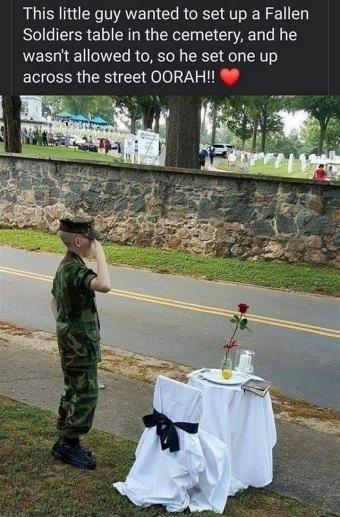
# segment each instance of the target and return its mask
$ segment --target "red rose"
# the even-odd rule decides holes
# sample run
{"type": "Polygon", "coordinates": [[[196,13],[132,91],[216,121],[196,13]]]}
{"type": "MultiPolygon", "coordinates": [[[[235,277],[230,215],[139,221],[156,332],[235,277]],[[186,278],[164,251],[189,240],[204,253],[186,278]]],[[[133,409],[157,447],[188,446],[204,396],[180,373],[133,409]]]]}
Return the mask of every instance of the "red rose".
{"type": "Polygon", "coordinates": [[[239,312],[242,314],[244,314],[248,311],[246,310],[250,307],[248,305],[244,303],[240,303],[239,305],[238,303],[239,312]]]}

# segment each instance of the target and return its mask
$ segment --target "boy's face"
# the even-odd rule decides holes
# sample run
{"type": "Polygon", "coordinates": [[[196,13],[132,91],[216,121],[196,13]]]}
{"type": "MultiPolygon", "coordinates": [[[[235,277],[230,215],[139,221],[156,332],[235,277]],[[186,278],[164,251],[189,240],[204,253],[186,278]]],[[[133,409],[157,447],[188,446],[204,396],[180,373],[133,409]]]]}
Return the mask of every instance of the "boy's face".
{"type": "Polygon", "coordinates": [[[77,234],[74,239],[74,245],[79,253],[82,257],[89,257],[91,254],[92,244],[92,240],[81,234],[77,234]]]}

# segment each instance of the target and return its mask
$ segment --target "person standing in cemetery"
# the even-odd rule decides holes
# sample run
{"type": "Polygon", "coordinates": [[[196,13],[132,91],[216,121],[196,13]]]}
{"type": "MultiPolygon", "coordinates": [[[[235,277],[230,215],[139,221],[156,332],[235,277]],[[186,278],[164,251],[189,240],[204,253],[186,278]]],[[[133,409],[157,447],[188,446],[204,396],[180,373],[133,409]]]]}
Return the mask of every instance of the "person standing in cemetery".
{"type": "Polygon", "coordinates": [[[249,173],[249,160],[248,153],[244,153],[242,159],[241,171],[244,173],[249,173]]]}
{"type": "Polygon", "coordinates": [[[317,170],[314,172],[313,179],[318,182],[322,182],[327,180],[327,173],[324,167],[325,167],[324,164],[320,164],[317,170]]]}
{"type": "Polygon", "coordinates": [[[232,153],[227,154],[227,158],[228,166],[233,167],[235,167],[236,162],[237,158],[237,157],[234,151],[230,152],[232,153]]]}
{"type": "Polygon", "coordinates": [[[106,139],[104,138],[100,138],[99,141],[99,152],[103,154],[106,154],[106,139]]]}
{"type": "Polygon", "coordinates": [[[209,149],[209,152],[210,164],[213,165],[215,150],[214,146],[212,144],[209,149]]]}
{"type": "Polygon", "coordinates": [[[207,153],[206,150],[202,149],[201,149],[199,153],[199,164],[201,168],[201,169],[205,167],[206,153],[207,153]]]}
{"type": "Polygon", "coordinates": [[[95,291],[106,293],[110,290],[110,277],[103,249],[99,241],[100,234],[93,226],[93,219],[89,218],[60,219],[59,236],[67,248],[67,252],[59,266],[53,281],[51,306],[56,322],[57,339],[64,379],[64,392],[61,398],[57,423],[59,437],[53,446],[51,452],[54,457],[77,468],[86,469],[95,469],[96,463],[91,452],[80,444],[80,437],[88,433],[91,428],[98,398],[97,364],[100,360],[100,328],[95,299],[95,291]],[[96,259],[97,265],[97,273],[87,267],[83,259],[92,255],[96,259]]]}
{"type": "Polygon", "coordinates": [[[109,139],[107,137],[105,140],[105,154],[108,154],[111,150],[111,143],[109,139]]]}
{"type": "Polygon", "coordinates": [[[47,133],[45,129],[42,133],[42,140],[43,146],[48,146],[48,144],[47,133]]]}

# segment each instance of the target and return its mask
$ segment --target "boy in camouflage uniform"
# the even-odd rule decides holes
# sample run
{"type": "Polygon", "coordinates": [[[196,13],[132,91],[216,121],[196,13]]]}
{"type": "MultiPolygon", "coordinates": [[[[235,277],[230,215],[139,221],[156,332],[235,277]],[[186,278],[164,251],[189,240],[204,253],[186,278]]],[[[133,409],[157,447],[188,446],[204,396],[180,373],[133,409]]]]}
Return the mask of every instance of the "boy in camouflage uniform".
{"type": "Polygon", "coordinates": [[[89,218],[76,218],[72,219],[61,219],[59,234],[68,250],[58,268],[53,282],[52,295],[52,308],[56,321],[57,338],[64,378],[64,393],[61,398],[57,425],[59,436],[51,451],[55,457],[78,468],[94,469],[96,464],[91,452],[80,445],[79,437],[89,432],[92,424],[98,396],[97,364],[100,360],[100,328],[95,299],[94,291],[105,292],[110,291],[110,279],[103,249],[98,240],[100,235],[93,227],[93,220],[89,218]],[[83,258],[93,255],[97,262],[97,273],[87,267],[83,258]]]}

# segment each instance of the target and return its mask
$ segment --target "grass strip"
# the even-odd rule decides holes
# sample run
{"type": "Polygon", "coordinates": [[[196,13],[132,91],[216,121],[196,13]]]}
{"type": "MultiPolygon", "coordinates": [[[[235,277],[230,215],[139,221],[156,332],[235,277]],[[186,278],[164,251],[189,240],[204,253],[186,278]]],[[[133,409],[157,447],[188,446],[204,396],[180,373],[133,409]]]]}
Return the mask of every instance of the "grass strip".
{"type": "MultiPolygon", "coordinates": [[[[25,144],[22,148],[22,154],[28,156],[40,158],[42,157],[47,158],[75,160],[81,160],[96,161],[108,163],[121,163],[122,159],[119,155],[107,155],[97,152],[82,151],[74,147],[54,146],[50,146],[46,147],[38,145],[33,145],[25,144]]],[[[4,145],[0,143],[0,153],[4,153],[4,145]]]]}
{"type": "MultiPolygon", "coordinates": [[[[133,462],[134,456],[135,444],[125,439],[95,430],[89,434],[84,442],[96,452],[97,466],[96,471],[82,471],[59,462],[50,455],[50,448],[56,438],[55,425],[55,418],[51,412],[22,404],[0,396],[0,509],[1,515],[21,517],[37,516],[118,517],[165,517],[169,515],[159,506],[143,509],[136,507],[112,488],[112,482],[120,480],[124,480],[133,462]]],[[[334,515],[324,511],[278,495],[265,489],[249,489],[237,496],[228,498],[225,514],[231,517],[331,517],[334,515]]],[[[217,515],[210,512],[191,514],[192,516],[213,517],[217,515]]],[[[180,517],[188,514],[188,512],[176,514],[180,517]]]]}
{"type": "MultiPolygon", "coordinates": [[[[171,251],[133,246],[124,246],[111,243],[104,245],[107,261],[112,265],[120,265],[131,266],[135,268],[146,268],[156,272],[189,276],[211,280],[236,282],[258,286],[284,289],[336,296],[340,294],[340,274],[332,268],[303,265],[295,265],[277,262],[257,261],[243,261],[239,259],[193,255],[178,251],[171,251]]],[[[63,254],[66,250],[57,235],[31,229],[0,229],[0,244],[27,250],[59,253],[63,254]]]]}

